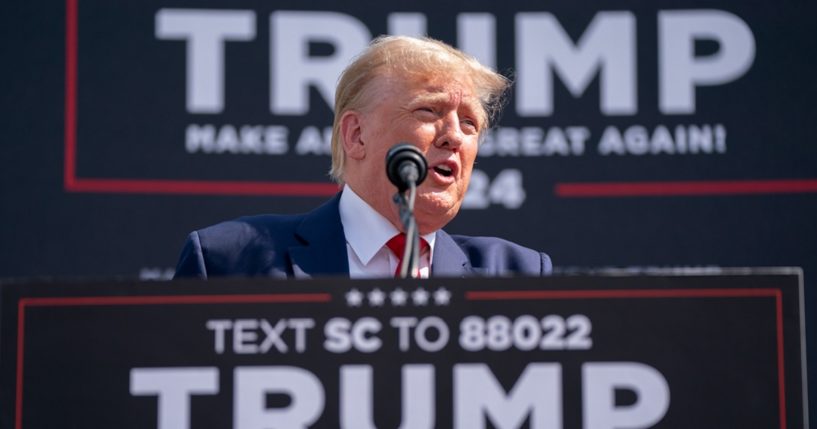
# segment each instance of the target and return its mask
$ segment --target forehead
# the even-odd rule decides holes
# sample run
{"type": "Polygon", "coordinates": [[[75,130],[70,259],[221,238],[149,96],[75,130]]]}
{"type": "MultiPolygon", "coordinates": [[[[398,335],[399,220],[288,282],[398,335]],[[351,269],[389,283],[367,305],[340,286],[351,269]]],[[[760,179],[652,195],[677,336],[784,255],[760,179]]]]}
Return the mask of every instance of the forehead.
{"type": "Polygon", "coordinates": [[[450,73],[419,73],[393,72],[377,76],[370,84],[372,107],[386,103],[409,104],[415,102],[450,103],[469,108],[483,114],[480,100],[470,79],[456,77],[450,73]]]}

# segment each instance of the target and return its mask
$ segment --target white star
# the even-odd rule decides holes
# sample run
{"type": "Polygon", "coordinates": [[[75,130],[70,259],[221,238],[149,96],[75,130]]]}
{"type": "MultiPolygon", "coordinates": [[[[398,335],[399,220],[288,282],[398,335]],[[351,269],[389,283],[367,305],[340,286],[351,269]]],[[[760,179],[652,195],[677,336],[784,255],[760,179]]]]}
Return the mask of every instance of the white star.
{"type": "Polygon", "coordinates": [[[442,287],[438,289],[433,293],[433,298],[436,305],[448,305],[450,301],[451,297],[451,293],[446,289],[442,287]]]}
{"type": "Polygon", "coordinates": [[[404,306],[407,301],[408,296],[406,292],[399,288],[398,288],[390,293],[390,297],[391,301],[394,306],[404,306]]]}
{"type": "Polygon", "coordinates": [[[425,289],[419,288],[411,294],[414,305],[423,306],[427,304],[429,299],[429,294],[425,289]]]}
{"type": "Polygon", "coordinates": [[[348,306],[356,307],[360,306],[363,300],[363,294],[356,289],[352,289],[345,294],[346,301],[348,306]]]}
{"type": "Polygon", "coordinates": [[[380,290],[376,288],[369,292],[368,295],[369,304],[372,306],[379,306],[383,305],[386,297],[385,293],[380,290]]]}

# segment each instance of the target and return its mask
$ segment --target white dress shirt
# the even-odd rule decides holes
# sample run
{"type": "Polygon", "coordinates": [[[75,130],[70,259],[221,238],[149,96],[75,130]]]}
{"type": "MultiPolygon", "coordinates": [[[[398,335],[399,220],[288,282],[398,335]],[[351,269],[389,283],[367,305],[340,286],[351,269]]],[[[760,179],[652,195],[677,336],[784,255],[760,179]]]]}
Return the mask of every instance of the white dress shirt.
{"type": "MultiPolygon", "coordinates": [[[[387,241],[400,232],[389,221],[370,206],[363,200],[348,186],[344,186],[339,205],[340,216],[345,234],[350,278],[393,277],[399,262],[397,258],[386,246],[387,241]]],[[[430,251],[420,256],[420,274],[422,278],[428,278],[434,249],[436,231],[422,236],[429,243],[430,251]]]]}

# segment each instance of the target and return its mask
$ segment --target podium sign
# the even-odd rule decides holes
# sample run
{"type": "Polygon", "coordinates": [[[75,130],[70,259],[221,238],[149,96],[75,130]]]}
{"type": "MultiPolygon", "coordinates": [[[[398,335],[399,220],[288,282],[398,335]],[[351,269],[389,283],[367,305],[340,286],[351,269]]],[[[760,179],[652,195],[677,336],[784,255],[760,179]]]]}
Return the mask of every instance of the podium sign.
{"type": "Polygon", "coordinates": [[[101,428],[457,428],[779,428],[805,427],[804,353],[801,274],[798,270],[766,271],[761,274],[733,273],[725,275],[593,276],[498,279],[362,280],[332,279],[293,281],[227,279],[207,282],[181,281],[166,283],[93,282],[64,284],[3,284],[1,357],[3,427],[20,429],[66,427],[101,428]]]}

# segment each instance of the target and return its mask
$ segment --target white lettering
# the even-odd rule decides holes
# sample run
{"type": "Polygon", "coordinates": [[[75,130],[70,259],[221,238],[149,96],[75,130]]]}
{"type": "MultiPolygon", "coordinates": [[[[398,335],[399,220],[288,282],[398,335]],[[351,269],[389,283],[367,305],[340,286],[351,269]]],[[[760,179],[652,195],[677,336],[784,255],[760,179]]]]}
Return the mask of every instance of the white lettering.
{"type": "Polygon", "coordinates": [[[637,113],[635,18],[631,12],[598,12],[576,46],[551,13],[532,13],[519,13],[516,18],[516,36],[517,44],[516,55],[518,74],[516,93],[516,111],[521,116],[550,116],[553,111],[553,86],[551,68],[561,79],[574,97],[581,96],[597,72],[600,77],[601,96],[600,105],[601,112],[608,115],[631,115],[637,113]]]}
{"type": "Polygon", "coordinates": [[[237,367],[234,372],[235,383],[234,406],[234,429],[265,429],[273,427],[279,429],[305,429],[311,426],[320,416],[324,408],[325,395],[323,387],[319,379],[309,371],[294,367],[280,366],[276,367],[237,367]],[[290,405],[282,408],[268,408],[266,404],[266,396],[272,393],[284,394],[290,397],[290,405]]]}
{"type": "Polygon", "coordinates": [[[659,108],[663,114],[693,114],[696,109],[695,90],[697,86],[722,84],[733,81],[745,74],[752,64],[755,56],[755,41],[751,30],[745,22],[737,16],[728,12],[717,10],[688,10],[684,11],[660,11],[658,15],[659,71],[659,108]],[[712,40],[718,43],[720,48],[715,54],[703,57],[695,55],[695,40],[712,40]]]}
{"type": "Polygon", "coordinates": [[[366,353],[371,353],[379,350],[382,344],[381,340],[374,335],[380,331],[382,327],[381,323],[377,319],[370,317],[365,317],[358,320],[353,326],[351,332],[354,346],[357,350],[366,353]]]}
{"type": "Polygon", "coordinates": [[[539,156],[581,156],[585,150],[585,145],[591,134],[587,127],[572,126],[563,128],[557,127],[551,127],[546,129],[538,127],[525,127],[521,128],[501,127],[486,131],[483,135],[483,141],[479,150],[479,156],[524,156],[528,157],[539,156]]]}
{"type": "Polygon", "coordinates": [[[164,40],[185,40],[187,44],[186,65],[186,79],[187,85],[186,106],[188,113],[221,113],[224,108],[224,41],[246,41],[255,39],[255,14],[251,11],[228,10],[172,9],[161,9],[155,15],[155,37],[164,40]]]}
{"type": "Polygon", "coordinates": [[[509,393],[507,395],[486,364],[457,364],[454,368],[454,389],[456,393],[454,400],[454,427],[458,429],[478,429],[487,427],[485,417],[490,418],[495,428],[519,428],[529,415],[530,429],[556,429],[562,426],[561,366],[557,364],[533,363],[527,366],[509,393]]]}
{"type": "Polygon", "coordinates": [[[214,351],[218,354],[224,354],[228,331],[232,335],[231,342],[233,354],[253,354],[268,353],[274,348],[279,353],[287,353],[290,349],[287,332],[293,331],[296,353],[303,353],[307,347],[307,331],[315,326],[314,320],[307,318],[294,318],[292,319],[279,319],[274,324],[265,319],[238,319],[233,321],[217,319],[207,321],[206,326],[208,330],[214,331],[214,351]]]}
{"type": "Polygon", "coordinates": [[[338,77],[353,56],[363,50],[371,39],[371,34],[363,23],[351,16],[334,12],[322,11],[318,12],[300,11],[276,11],[270,15],[271,59],[271,113],[279,115],[303,115],[309,112],[309,88],[314,86],[330,108],[334,105],[334,88],[338,77]],[[330,44],[335,49],[331,55],[321,56],[310,56],[309,47],[314,42],[330,44]]]}
{"type": "Polygon", "coordinates": [[[458,47],[463,51],[473,56],[482,64],[489,68],[496,69],[496,19],[493,14],[485,13],[461,13],[457,15],[457,39],[458,47]]]}
{"type": "Polygon", "coordinates": [[[158,396],[157,429],[188,429],[190,425],[190,395],[213,395],[219,393],[218,369],[214,368],[133,368],[130,373],[130,394],[134,396],[158,396]]]}
{"type": "Polygon", "coordinates": [[[639,156],[648,155],[705,154],[726,153],[726,129],[722,124],[708,125],[678,125],[672,133],[666,126],[658,124],[652,131],[641,125],[634,125],[626,128],[623,133],[615,126],[606,127],[599,141],[597,149],[599,154],[605,156],[613,154],[618,155],[635,155],[639,156]]]}
{"type": "Polygon", "coordinates": [[[333,318],[328,321],[324,327],[324,333],[326,338],[324,342],[324,348],[330,352],[339,353],[344,353],[354,348],[359,351],[366,353],[374,352],[380,349],[382,342],[375,334],[381,330],[382,326],[380,322],[376,319],[371,317],[364,317],[352,323],[348,319],[342,318],[333,318]]]}
{"type": "Polygon", "coordinates": [[[417,323],[418,319],[415,317],[393,317],[390,322],[391,326],[398,329],[398,344],[399,350],[404,352],[409,350],[410,344],[410,331],[417,323]]]}
{"type": "Polygon", "coordinates": [[[627,363],[586,363],[582,367],[583,420],[585,429],[613,429],[644,428],[651,427],[660,421],[667,412],[670,402],[670,390],[665,378],[655,368],[639,363],[629,362],[627,363]],[[638,398],[634,404],[625,406],[615,406],[615,393],[618,388],[634,391],[638,398]]]}
{"type": "Polygon", "coordinates": [[[268,126],[264,128],[264,153],[277,155],[284,154],[288,151],[288,129],[283,126],[268,126]]]}
{"type": "Polygon", "coordinates": [[[188,153],[195,153],[199,152],[220,154],[224,153],[239,154],[263,154],[278,155],[285,154],[288,150],[288,129],[283,126],[259,126],[243,125],[238,128],[234,125],[226,124],[217,129],[214,125],[210,124],[201,125],[191,124],[186,127],[186,137],[185,148],[188,153]]]}
{"type": "Polygon", "coordinates": [[[288,328],[295,330],[295,348],[298,353],[302,353],[306,351],[307,348],[306,343],[307,330],[314,328],[315,324],[314,319],[302,318],[294,318],[288,320],[288,328]]]}
{"type": "Polygon", "coordinates": [[[214,349],[217,354],[223,354],[224,350],[225,340],[225,331],[232,328],[232,322],[229,320],[209,320],[205,323],[208,330],[213,330],[215,336],[214,343],[214,349]]]}
{"type": "Polygon", "coordinates": [[[254,319],[240,319],[235,321],[233,328],[233,348],[236,353],[241,354],[251,354],[258,353],[258,347],[255,343],[257,339],[257,333],[253,331],[258,328],[258,321],[254,319]]]}
{"type": "Polygon", "coordinates": [[[351,327],[351,323],[348,319],[336,317],[329,320],[327,322],[324,326],[324,334],[326,339],[324,341],[324,348],[328,351],[336,353],[345,353],[351,349],[352,343],[349,331],[351,327]]]}
{"type": "Polygon", "coordinates": [[[415,340],[419,348],[427,352],[436,352],[442,349],[448,342],[450,335],[448,327],[444,321],[440,318],[435,316],[430,316],[420,320],[415,331],[415,340]],[[436,340],[429,337],[427,333],[430,329],[436,331],[436,340]]]}
{"type": "MultiPolygon", "coordinates": [[[[433,427],[435,420],[435,407],[434,370],[433,365],[403,365],[402,370],[402,420],[399,429],[424,429],[433,427]]],[[[372,429],[376,427],[373,422],[372,366],[368,365],[343,365],[340,371],[340,382],[341,386],[340,401],[340,427],[344,428],[367,429],[372,429]]]]}
{"type": "Polygon", "coordinates": [[[260,326],[266,337],[260,345],[259,350],[262,353],[266,353],[274,345],[279,353],[285,353],[289,350],[284,341],[283,342],[281,336],[286,327],[286,321],[283,319],[279,319],[274,327],[266,319],[260,319],[260,326]]]}
{"type": "Polygon", "coordinates": [[[299,137],[295,147],[295,152],[300,155],[310,154],[317,155],[331,155],[331,139],[332,127],[325,127],[322,134],[318,127],[313,126],[309,126],[304,129],[299,137]]]}

